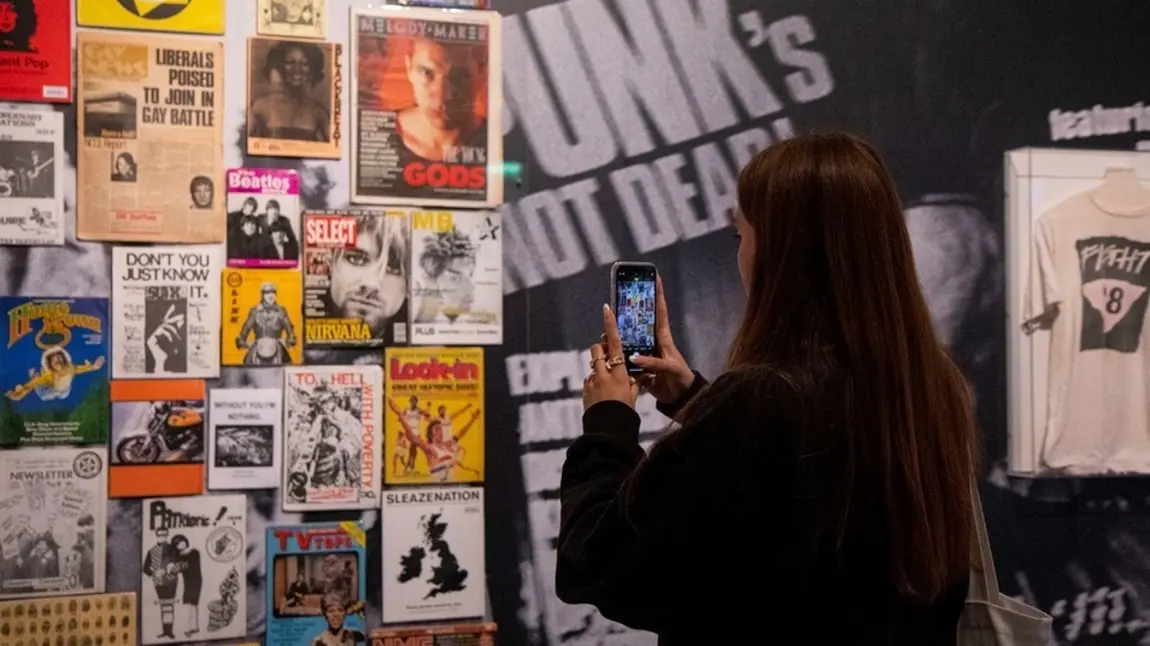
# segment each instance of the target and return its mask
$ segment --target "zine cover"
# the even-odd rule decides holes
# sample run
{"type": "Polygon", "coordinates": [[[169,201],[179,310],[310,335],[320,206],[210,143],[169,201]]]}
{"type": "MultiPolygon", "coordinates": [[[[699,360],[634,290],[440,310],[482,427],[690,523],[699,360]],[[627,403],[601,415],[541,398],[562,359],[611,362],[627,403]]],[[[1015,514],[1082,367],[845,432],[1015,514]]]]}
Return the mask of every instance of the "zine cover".
{"type": "Polygon", "coordinates": [[[460,624],[397,628],[381,628],[373,629],[370,634],[370,646],[495,646],[495,637],[497,630],[497,625],[493,623],[476,623],[474,624],[460,624]]]}
{"type": "Polygon", "coordinates": [[[0,310],[7,318],[0,354],[0,389],[5,394],[0,401],[0,446],[59,444],[106,444],[108,436],[109,350],[108,318],[110,305],[105,298],[52,299],[48,298],[0,297],[0,310]]]}
{"type": "Polygon", "coordinates": [[[366,632],[364,610],[367,556],[365,531],[359,522],[314,523],[268,527],[266,538],[267,567],[266,588],[267,643],[279,646],[352,646],[365,643],[366,632]]]}
{"type": "Polygon", "coordinates": [[[387,370],[386,388],[385,457],[385,484],[423,484],[439,482],[483,483],[485,458],[484,397],[484,356],[482,348],[412,348],[388,348],[385,354],[387,370]]]}
{"type": "Polygon", "coordinates": [[[298,266],[300,253],[299,230],[300,226],[299,177],[295,170],[231,168],[227,173],[227,266],[234,267],[294,268],[298,266]]]}
{"type": "Polygon", "coordinates": [[[113,498],[202,494],[204,478],[205,382],[197,380],[114,380],[111,385],[112,431],[112,448],[109,481],[109,496],[113,498]]]}
{"type": "Polygon", "coordinates": [[[387,535],[383,543],[383,623],[425,622],[483,617],[486,603],[484,533],[484,490],[480,487],[387,490],[384,495],[381,519],[387,535]]]}
{"type": "Polygon", "coordinates": [[[63,203],[65,162],[63,113],[52,110],[6,109],[0,111],[0,188],[0,244],[54,246],[63,245],[65,236],[65,224],[63,203]]]}
{"type": "Polygon", "coordinates": [[[242,494],[145,499],[143,503],[141,579],[140,586],[140,632],[143,645],[207,641],[242,638],[246,635],[246,518],[247,500],[242,494]]]}
{"type": "Polygon", "coordinates": [[[379,507],[382,415],[379,405],[383,384],[383,371],[379,366],[313,367],[289,367],[284,369],[285,440],[284,471],[281,489],[284,511],[312,511],[332,509],[375,509],[379,507]]]}
{"type": "Polygon", "coordinates": [[[327,11],[327,0],[258,0],[257,34],[261,35],[321,39],[325,37],[326,29],[325,22],[327,11]]]}
{"type": "Polygon", "coordinates": [[[221,333],[223,337],[221,363],[226,366],[277,366],[303,363],[303,349],[299,333],[302,327],[302,277],[298,271],[258,269],[224,269],[222,279],[225,301],[221,333]]]}
{"type": "Polygon", "coordinates": [[[279,486],[279,458],[281,454],[282,424],[282,391],[275,389],[228,388],[210,390],[208,481],[209,488],[214,490],[271,489],[279,486]]]}
{"type": "Polygon", "coordinates": [[[4,562],[0,566],[0,599],[5,599],[98,593],[105,590],[107,483],[107,451],[104,447],[78,448],[55,447],[0,451],[0,515],[0,548],[4,562]]]}
{"type": "Polygon", "coordinates": [[[52,598],[0,602],[0,635],[18,637],[28,634],[28,641],[0,641],[5,646],[33,646],[79,644],[110,646],[114,645],[129,646],[136,643],[137,627],[137,597],[134,591],[93,595],[64,596],[52,598]]]}
{"type": "Polygon", "coordinates": [[[501,223],[499,212],[427,211],[416,210],[411,213],[412,242],[411,247],[411,336],[413,345],[500,345],[503,339],[503,277],[501,223]]]}
{"type": "Polygon", "coordinates": [[[0,71],[0,100],[26,101],[32,103],[70,103],[72,99],[72,25],[70,3],[57,0],[6,0],[0,3],[0,71]]]}

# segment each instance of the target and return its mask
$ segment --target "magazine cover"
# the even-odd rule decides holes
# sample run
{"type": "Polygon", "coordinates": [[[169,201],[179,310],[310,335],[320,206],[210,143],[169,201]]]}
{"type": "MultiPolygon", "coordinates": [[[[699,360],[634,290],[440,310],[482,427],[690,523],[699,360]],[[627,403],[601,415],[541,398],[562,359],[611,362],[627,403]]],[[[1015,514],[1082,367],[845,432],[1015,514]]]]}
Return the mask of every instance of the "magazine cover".
{"type": "Polygon", "coordinates": [[[212,490],[270,489],[279,487],[279,457],[281,453],[282,421],[282,391],[278,389],[242,388],[212,389],[210,393],[208,483],[212,490]]]}
{"type": "Polygon", "coordinates": [[[484,543],[484,490],[480,487],[389,490],[384,493],[381,521],[387,532],[387,540],[383,541],[383,609],[383,623],[428,622],[482,617],[485,613],[486,595],[486,577],[484,543]]]}
{"type": "Polygon", "coordinates": [[[222,364],[226,366],[276,366],[302,363],[303,348],[298,334],[302,327],[302,277],[298,271],[241,269],[224,269],[222,281],[225,294],[225,313],[222,323],[222,364]]]}
{"type": "Polygon", "coordinates": [[[15,110],[0,110],[0,187],[0,245],[60,245],[64,243],[65,225],[63,204],[64,150],[64,114],[52,110],[19,109],[15,110]]]}
{"type": "Polygon", "coordinates": [[[495,646],[496,623],[482,623],[480,624],[461,624],[403,628],[378,628],[370,631],[370,646],[407,646],[411,645],[426,646],[495,646]]]}
{"type": "Polygon", "coordinates": [[[197,380],[114,380],[111,385],[112,431],[112,447],[109,480],[109,496],[113,498],[134,498],[152,496],[190,495],[202,493],[204,489],[205,382],[197,380]]]}
{"type": "Polygon", "coordinates": [[[0,400],[0,445],[87,444],[106,445],[108,434],[109,359],[108,300],[103,298],[54,299],[17,297],[0,297],[0,310],[7,320],[0,347],[0,390],[5,394],[0,400]]]}
{"type": "Polygon", "coordinates": [[[137,601],[135,591],[92,595],[64,596],[47,599],[30,599],[0,602],[0,635],[18,637],[28,634],[28,642],[2,641],[3,646],[47,646],[70,644],[83,644],[107,646],[114,645],[131,646],[136,643],[137,627],[137,601]]]}
{"type": "MultiPolygon", "coordinates": [[[[220,185],[224,180],[223,145],[223,45],[219,41],[83,31],[78,34],[78,93],[77,237],[82,240],[195,243],[223,242],[225,233],[225,199],[220,185]]],[[[99,5],[112,5],[121,14],[128,3],[106,0],[99,5]]]]}
{"type": "Polygon", "coordinates": [[[113,316],[112,333],[114,350],[112,378],[213,378],[219,376],[220,346],[220,274],[223,251],[216,245],[183,245],[177,246],[130,247],[123,246],[113,247],[113,316]]]}
{"type": "Polygon", "coordinates": [[[502,240],[500,236],[501,221],[499,212],[423,211],[412,211],[411,343],[415,345],[500,345],[503,340],[502,240]]]}
{"type": "Polygon", "coordinates": [[[382,370],[379,366],[325,367],[285,367],[285,448],[283,486],[283,510],[288,511],[310,511],[330,509],[375,509],[379,508],[381,441],[381,413],[379,405],[383,382],[382,370]]]}
{"type": "Polygon", "coordinates": [[[339,159],[341,155],[341,105],[342,79],[341,44],[282,38],[253,37],[248,40],[248,78],[247,147],[249,155],[258,156],[339,159]]]}
{"type": "Polygon", "coordinates": [[[267,643],[279,646],[321,646],[325,645],[352,646],[365,643],[366,626],[364,613],[367,557],[365,531],[359,522],[314,523],[268,527],[266,540],[267,566],[266,589],[267,643]]]}
{"type": "Polygon", "coordinates": [[[484,357],[482,348],[412,348],[387,348],[386,411],[385,433],[386,453],[384,468],[386,484],[421,484],[439,482],[479,483],[484,481],[485,454],[484,401],[484,357]]]}
{"type": "Polygon", "coordinates": [[[186,497],[145,499],[142,503],[143,516],[140,597],[140,632],[143,644],[163,644],[243,638],[247,634],[246,533],[247,499],[242,495],[210,495],[186,497]]]}
{"type": "Polygon", "coordinates": [[[76,448],[55,447],[0,451],[0,516],[0,548],[4,562],[0,566],[0,599],[103,593],[105,586],[107,483],[106,477],[107,451],[102,447],[76,448]]]}
{"type": "Polygon", "coordinates": [[[304,216],[305,259],[304,268],[305,299],[304,304],[306,346],[309,351],[308,363],[314,362],[310,351],[327,348],[365,348],[407,343],[407,300],[408,216],[403,210],[374,211],[357,210],[353,211],[308,211],[304,216]]]}
{"type": "Polygon", "coordinates": [[[72,99],[72,23],[69,3],[58,0],[6,0],[0,3],[0,71],[0,100],[20,101],[42,103],[70,103],[72,99]]]}
{"type": "Polygon", "coordinates": [[[303,38],[323,39],[326,34],[326,26],[327,4],[326,0],[258,0],[257,34],[268,36],[281,36],[303,38]]]}
{"type": "Polygon", "coordinates": [[[495,206],[503,201],[502,134],[501,16],[491,11],[445,11],[437,9],[381,6],[375,9],[351,8],[351,57],[356,73],[352,75],[352,203],[478,208],[495,206]]]}
{"type": "Polygon", "coordinates": [[[75,0],[77,8],[77,24],[86,27],[101,27],[115,29],[190,33],[195,34],[223,34],[225,22],[225,0],[120,0],[75,0]]]}
{"type": "Polygon", "coordinates": [[[299,237],[300,220],[298,172],[293,170],[240,168],[229,170],[227,174],[227,266],[234,267],[296,268],[299,263],[300,248],[299,237]]]}

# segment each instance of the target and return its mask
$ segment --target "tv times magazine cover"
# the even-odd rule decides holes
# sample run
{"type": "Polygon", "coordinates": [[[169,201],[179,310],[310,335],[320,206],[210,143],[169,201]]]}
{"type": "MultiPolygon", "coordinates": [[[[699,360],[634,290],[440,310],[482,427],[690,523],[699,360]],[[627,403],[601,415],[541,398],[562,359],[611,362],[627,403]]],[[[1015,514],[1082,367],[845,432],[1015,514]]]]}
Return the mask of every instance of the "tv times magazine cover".
{"type": "Polygon", "coordinates": [[[300,248],[299,231],[300,225],[299,176],[297,171],[291,170],[242,168],[229,170],[227,174],[227,266],[235,267],[295,268],[299,265],[300,248]]]}
{"type": "Polygon", "coordinates": [[[36,444],[106,444],[109,427],[109,369],[108,298],[45,299],[22,297],[0,297],[0,310],[7,319],[0,350],[0,446],[36,444]]]}
{"type": "Polygon", "coordinates": [[[70,103],[72,99],[72,24],[70,3],[57,0],[3,0],[0,4],[0,69],[4,70],[0,78],[0,101],[10,100],[43,103],[70,103]]]}
{"type": "Polygon", "coordinates": [[[448,207],[486,207],[502,203],[502,132],[501,17],[496,12],[446,12],[438,9],[382,6],[376,9],[351,9],[351,57],[357,73],[352,75],[352,203],[397,204],[448,207]]]}
{"type": "Polygon", "coordinates": [[[408,343],[407,303],[409,244],[409,216],[404,210],[307,211],[303,216],[305,256],[304,263],[304,305],[307,363],[338,363],[326,359],[329,354],[339,355],[339,349],[381,348],[386,345],[408,343]]]}
{"type": "Polygon", "coordinates": [[[427,211],[413,210],[412,215],[411,343],[417,345],[500,345],[503,337],[503,263],[500,213],[496,212],[470,211],[427,211]]]}
{"type": "Polygon", "coordinates": [[[222,280],[225,299],[222,326],[222,364],[226,366],[276,366],[302,363],[303,349],[299,333],[302,327],[302,277],[298,271],[267,269],[224,269],[222,280]]]}
{"type": "Polygon", "coordinates": [[[352,646],[365,643],[366,625],[364,614],[367,557],[365,532],[361,523],[346,521],[335,523],[310,523],[267,527],[266,539],[267,568],[266,591],[267,643],[279,646],[311,646],[326,644],[352,646]]]}
{"type": "Polygon", "coordinates": [[[0,599],[6,599],[103,592],[105,588],[107,451],[104,447],[59,448],[32,448],[0,452],[0,480],[6,484],[0,491],[0,550],[3,560],[0,570],[0,599]]]}
{"type": "Polygon", "coordinates": [[[64,149],[64,114],[52,110],[23,109],[0,110],[0,219],[0,245],[60,245],[64,244],[65,224],[63,212],[65,154],[64,149]]]}
{"type": "Polygon", "coordinates": [[[311,511],[337,509],[378,509],[381,486],[381,412],[379,405],[383,384],[383,371],[379,366],[313,367],[289,367],[284,369],[285,447],[283,480],[281,486],[284,511],[311,511]]]}
{"type": "Polygon", "coordinates": [[[386,484],[421,484],[441,482],[477,483],[484,481],[485,445],[484,410],[484,356],[482,348],[411,348],[388,348],[386,354],[387,377],[385,437],[386,451],[384,470],[386,484]]]}

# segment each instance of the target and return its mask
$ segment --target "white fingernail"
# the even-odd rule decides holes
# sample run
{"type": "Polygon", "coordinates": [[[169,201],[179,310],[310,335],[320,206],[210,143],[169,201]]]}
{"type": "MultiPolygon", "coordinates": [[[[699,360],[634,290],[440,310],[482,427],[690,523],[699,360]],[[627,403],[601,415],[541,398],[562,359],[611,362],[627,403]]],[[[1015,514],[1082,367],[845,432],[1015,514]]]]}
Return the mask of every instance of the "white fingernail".
{"type": "Polygon", "coordinates": [[[637,354],[639,353],[634,353],[629,357],[632,361],[641,355],[637,354]]]}
{"type": "Polygon", "coordinates": [[[609,310],[610,308],[611,307],[607,304],[604,304],[603,307],[604,310],[609,310]]]}

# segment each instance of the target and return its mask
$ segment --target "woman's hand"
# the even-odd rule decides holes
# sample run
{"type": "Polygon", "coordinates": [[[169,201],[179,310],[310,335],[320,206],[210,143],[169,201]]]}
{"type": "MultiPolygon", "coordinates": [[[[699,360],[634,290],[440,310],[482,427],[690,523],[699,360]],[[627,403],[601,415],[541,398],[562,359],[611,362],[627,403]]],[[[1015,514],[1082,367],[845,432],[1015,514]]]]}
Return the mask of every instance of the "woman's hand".
{"type": "Polygon", "coordinates": [[[690,387],[694,381],[695,375],[675,346],[670,329],[668,311],[666,306],[661,278],[657,277],[656,286],[656,348],[654,356],[635,355],[631,357],[632,363],[646,373],[639,378],[639,383],[661,403],[670,404],[677,402],[690,387]]]}
{"type": "Polygon", "coordinates": [[[592,371],[584,381],[583,394],[584,411],[601,401],[620,401],[633,408],[638,392],[638,386],[635,379],[628,374],[624,361],[622,346],[617,327],[615,315],[608,305],[603,305],[604,342],[591,345],[591,367],[592,371]]]}

